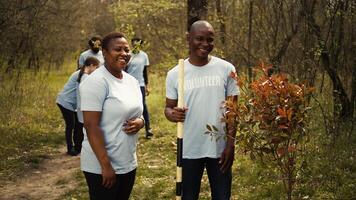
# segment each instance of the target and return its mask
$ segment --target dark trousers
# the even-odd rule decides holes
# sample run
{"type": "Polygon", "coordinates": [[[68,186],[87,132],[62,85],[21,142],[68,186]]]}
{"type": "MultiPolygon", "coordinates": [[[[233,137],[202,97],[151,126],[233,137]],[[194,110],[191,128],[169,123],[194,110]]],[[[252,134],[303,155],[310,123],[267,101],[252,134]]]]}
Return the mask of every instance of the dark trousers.
{"type": "Polygon", "coordinates": [[[116,181],[115,185],[108,189],[102,186],[102,175],[98,174],[89,173],[84,171],[84,173],[89,190],[90,200],[128,200],[134,184],[136,172],[136,169],[126,174],[117,174],[116,177],[116,181]]]}
{"type": "Polygon", "coordinates": [[[182,163],[183,169],[183,180],[182,185],[183,189],[183,193],[182,200],[195,200],[199,199],[199,195],[201,183],[201,179],[205,168],[206,168],[210,186],[212,200],[229,200],[231,195],[231,188],[232,178],[231,167],[227,172],[223,173],[220,170],[219,159],[207,158],[203,158],[199,159],[183,159],[182,163]]]}
{"type": "Polygon", "coordinates": [[[141,91],[143,104],[143,115],[145,122],[145,126],[146,134],[149,130],[150,132],[150,120],[148,110],[146,104],[145,96],[146,98],[145,91],[145,87],[143,86],[140,87],[141,91]]]}
{"type": "Polygon", "coordinates": [[[76,149],[79,153],[80,152],[83,139],[83,126],[81,126],[79,121],[78,120],[76,112],[69,110],[65,108],[59,104],[57,104],[61,112],[65,122],[65,135],[66,139],[67,149],[68,152],[72,150],[74,145],[75,151],[76,149]]]}
{"type": "Polygon", "coordinates": [[[83,130],[84,124],[78,121],[77,114],[76,116],[77,120],[75,121],[78,122],[77,129],[77,136],[74,137],[75,150],[78,152],[81,152],[82,144],[82,143],[84,139],[84,135],[83,130]]]}

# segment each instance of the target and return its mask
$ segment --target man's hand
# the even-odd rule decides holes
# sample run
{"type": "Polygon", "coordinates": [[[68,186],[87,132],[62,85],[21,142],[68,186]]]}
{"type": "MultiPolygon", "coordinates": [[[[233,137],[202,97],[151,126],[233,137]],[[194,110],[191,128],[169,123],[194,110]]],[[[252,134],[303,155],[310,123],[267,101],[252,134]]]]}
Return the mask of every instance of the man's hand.
{"type": "Polygon", "coordinates": [[[184,108],[175,107],[173,108],[165,108],[167,109],[166,114],[169,120],[173,122],[184,122],[185,118],[185,114],[188,109],[189,108],[184,107],[184,108]]]}
{"type": "Polygon", "coordinates": [[[170,99],[166,98],[166,104],[165,111],[165,115],[168,120],[172,122],[184,122],[185,118],[185,115],[188,109],[189,108],[185,107],[181,108],[177,107],[177,99],[170,99]]]}
{"type": "Polygon", "coordinates": [[[224,173],[232,166],[234,159],[234,144],[227,144],[223,152],[222,153],[219,163],[220,165],[220,170],[224,173]]]}

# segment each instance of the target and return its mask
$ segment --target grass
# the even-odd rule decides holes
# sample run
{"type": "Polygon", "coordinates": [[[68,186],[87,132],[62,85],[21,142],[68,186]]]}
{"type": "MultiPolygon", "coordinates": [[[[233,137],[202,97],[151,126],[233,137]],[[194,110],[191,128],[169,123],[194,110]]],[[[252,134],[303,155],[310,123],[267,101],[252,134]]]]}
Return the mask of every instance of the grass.
{"type": "MultiPolygon", "coordinates": [[[[29,170],[35,169],[51,154],[56,152],[59,147],[64,144],[64,124],[60,112],[55,103],[57,93],[61,89],[71,73],[76,69],[74,64],[68,63],[59,71],[42,72],[26,71],[21,71],[20,75],[4,76],[0,77],[0,107],[0,185],[24,175],[29,170]]],[[[151,92],[147,99],[154,136],[152,140],[145,140],[143,131],[139,133],[138,156],[139,165],[137,172],[136,181],[131,196],[131,200],[160,199],[175,199],[176,144],[176,125],[166,120],[163,112],[165,103],[165,77],[167,68],[156,66],[150,70],[150,86],[151,92]]],[[[330,199],[339,199],[343,197],[352,197],[355,186],[355,175],[354,152],[355,142],[341,141],[335,145],[337,149],[330,153],[327,146],[322,146],[327,136],[321,137],[324,133],[321,117],[316,117],[313,121],[314,125],[305,159],[310,161],[309,171],[303,171],[303,181],[297,189],[296,199],[322,199],[326,196],[330,199]],[[318,178],[321,173],[324,178],[318,178]],[[317,179],[320,183],[315,183],[317,179]]],[[[253,161],[245,155],[236,151],[233,173],[232,199],[246,200],[255,199],[284,199],[283,191],[276,170],[260,163],[253,161]]],[[[75,190],[69,192],[59,199],[78,200],[88,200],[88,192],[84,177],[81,171],[77,171],[74,177],[79,183],[79,187],[75,190]]],[[[210,191],[206,172],[203,176],[200,196],[202,200],[210,199],[210,191]]],[[[66,180],[61,180],[56,184],[65,184],[66,180]]],[[[316,111],[315,116],[321,113],[316,111]]]]}
{"type": "MultiPolygon", "coordinates": [[[[0,184],[7,180],[13,180],[24,175],[27,171],[37,167],[41,162],[51,154],[56,152],[59,146],[64,144],[64,124],[60,112],[55,103],[56,96],[68,77],[68,73],[64,71],[60,73],[55,71],[48,72],[42,71],[19,70],[11,74],[2,74],[2,79],[0,83],[1,88],[0,93],[0,105],[1,103],[0,116],[0,184]]],[[[67,65],[65,69],[69,69],[71,65],[67,65]]]]}

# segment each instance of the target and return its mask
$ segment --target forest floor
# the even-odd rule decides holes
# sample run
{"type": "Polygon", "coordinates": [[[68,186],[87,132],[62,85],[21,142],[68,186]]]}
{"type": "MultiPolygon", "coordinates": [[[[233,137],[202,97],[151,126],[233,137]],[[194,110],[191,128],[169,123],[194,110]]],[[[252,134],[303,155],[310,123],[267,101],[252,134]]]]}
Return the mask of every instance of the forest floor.
{"type": "Polygon", "coordinates": [[[79,170],[80,162],[79,156],[68,156],[66,153],[66,148],[63,146],[57,151],[53,153],[39,165],[36,169],[32,169],[28,172],[26,172],[24,176],[13,181],[8,181],[0,187],[0,200],[38,200],[43,199],[50,200],[54,200],[58,199],[67,193],[75,189],[79,184],[77,179],[73,178],[79,170]]]}

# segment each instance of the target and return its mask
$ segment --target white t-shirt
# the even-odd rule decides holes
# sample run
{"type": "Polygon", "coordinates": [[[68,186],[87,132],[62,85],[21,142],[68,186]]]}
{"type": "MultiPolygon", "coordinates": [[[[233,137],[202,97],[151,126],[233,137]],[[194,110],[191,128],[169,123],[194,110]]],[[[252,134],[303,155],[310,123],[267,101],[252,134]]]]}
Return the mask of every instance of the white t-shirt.
{"type": "MultiPolygon", "coordinates": [[[[127,134],[122,130],[125,122],[130,119],[140,117],[143,111],[142,98],[139,85],[136,79],[123,71],[123,79],[115,78],[103,65],[96,70],[81,83],[79,87],[81,100],[81,111],[97,111],[101,112],[101,119],[100,126],[103,132],[105,144],[105,148],[110,159],[113,168],[116,174],[124,174],[134,170],[137,166],[136,147],[138,135],[136,134],[127,134]]],[[[101,174],[102,172],[100,164],[95,155],[89,143],[85,129],[84,130],[84,140],[82,144],[81,159],[81,169],[84,171],[97,174],[101,174]]]]}
{"type": "Polygon", "coordinates": [[[80,99],[81,99],[80,97],[79,86],[81,82],[82,84],[84,80],[88,75],[89,74],[83,73],[82,77],[81,78],[80,83],[78,83],[77,86],[76,91],[77,89],[77,114],[78,120],[80,123],[84,123],[83,118],[83,111],[82,113],[81,108],[80,104],[81,106],[80,99]]]}
{"type": "MultiPolygon", "coordinates": [[[[211,60],[205,66],[194,66],[186,59],[184,62],[185,69],[184,78],[184,93],[185,105],[188,109],[184,123],[183,150],[183,158],[190,159],[195,159],[207,157],[212,158],[219,158],[226,145],[226,141],[223,136],[225,136],[224,128],[225,124],[221,122],[222,117],[224,110],[222,107],[223,102],[227,96],[234,96],[239,94],[239,89],[234,79],[229,76],[231,71],[235,71],[234,67],[231,63],[216,57],[212,56],[211,60]],[[219,132],[215,137],[204,133],[208,130],[205,126],[209,125],[213,125],[218,128],[219,132]],[[219,140],[217,136],[221,136],[219,140]]],[[[166,98],[177,100],[178,98],[178,66],[176,66],[168,72],[166,80],[166,98]]]]}
{"type": "Polygon", "coordinates": [[[62,90],[59,92],[57,97],[56,102],[65,108],[72,111],[75,111],[77,107],[77,90],[76,90],[78,83],[77,81],[79,73],[79,70],[78,70],[71,75],[67,82],[64,86],[62,90]]]}
{"type": "Polygon", "coordinates": [[[139,53],[135,54],[134,53],[130,53],[131,57],[127,67],[127,73],[128,73],[134,77],[139,81],[140,86],[145,86],[144,78],[143,74],[144,68],[145,66],[149,66],[149,61],[148,56],[144,51],[140,50],[139,53]]]}
{"type": "Polygon", "coordinates": [[[100,63],[99,66],[103,65],[104,63],[104,58],[101,50],[98,51],[98,53],[93,52],[91,49],[89,49],[85,51],[81,53],[81,54],[78,61],[79,67],[85,66],[84,65],[85,60],[89,57],[94,57],[98,59],[100,63]]]}

